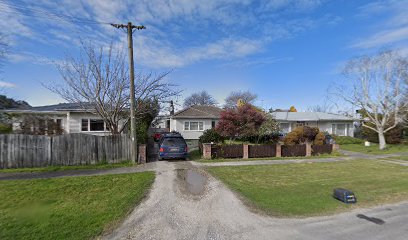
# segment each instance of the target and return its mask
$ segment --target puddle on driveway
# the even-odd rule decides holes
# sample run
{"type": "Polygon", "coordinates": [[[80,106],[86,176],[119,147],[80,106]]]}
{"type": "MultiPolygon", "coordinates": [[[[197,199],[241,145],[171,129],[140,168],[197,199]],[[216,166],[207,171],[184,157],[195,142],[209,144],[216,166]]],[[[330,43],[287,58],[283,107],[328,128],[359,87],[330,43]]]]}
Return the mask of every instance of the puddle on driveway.
{"type": "Polygon", "coordinates": [[[183,185],[185,186],[185,190],[189,193],[194,195],[198,195],[202,194],[205,190],[205,188],[207,181],[207,177],[201,173],[197,171],[190,169],[178,169],[177,172],[177,177],[181,180],[183,185]]]}
{"type": "Polygon", "coordinates": [[[370,217],[367,216],[362,214],[355,215],[358,217],[358,218],[367,220],[368,221],[372,222],[378,225],[382,225],[386,222],[383,220],[378,218],[370,217]]]}

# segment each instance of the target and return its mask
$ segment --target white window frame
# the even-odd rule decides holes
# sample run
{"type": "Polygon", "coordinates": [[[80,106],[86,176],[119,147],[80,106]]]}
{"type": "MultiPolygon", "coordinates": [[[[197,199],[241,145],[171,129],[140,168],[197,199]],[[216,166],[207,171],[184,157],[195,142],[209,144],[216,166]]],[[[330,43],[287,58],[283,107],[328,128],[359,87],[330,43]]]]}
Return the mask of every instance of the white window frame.
{"type": "Polygon", "coordinates": [[[340,136],[348,136],[352,135],[350,133],[350,124],[345,122],[343,123],[332,123],[332,134],[340,136]],[[342,129],[341,134],[338,128],[338,125],[344,125],[344,129],[342,129]]]}
{"type": "Polygon", "coordinates": [[[204,131],[204,122],[202,121],[186,121],[182,124],[184,125],[183,127],[184,131],[204,131]],[[196,130],[191,130],[191,123],[197,123],[197,125],[198,129],[196,130]],[[200,127],[201,124],[201,129],[200,127]]]}
{"type": "Polygon", "coordinates": [[[106,122],[103,121],[103,119],[91,118],[81,118],[80,128],[81,132],[95,132],[97,133],[108,132],[106,122]],[[90,124],[90,120],[102,120],[104,123],[104,130],[95,131],[91,131],[90,124]],[[87,120],[87,129],[86,131],[82,130],[82,122],[83,120],[87,120]]]}
{"type": "Polygon", "coordinates": [[[289,133],[291,130],[291,123],[289,122],[280,122],[279,125],[279,127],[283,134],[284,133],[289,133]],[[283,125],[281,124],[287,124],[287,129],[283,129],[281,126],[283,125]],[[286,130],[288,131],[283,131],[286,130]]]}

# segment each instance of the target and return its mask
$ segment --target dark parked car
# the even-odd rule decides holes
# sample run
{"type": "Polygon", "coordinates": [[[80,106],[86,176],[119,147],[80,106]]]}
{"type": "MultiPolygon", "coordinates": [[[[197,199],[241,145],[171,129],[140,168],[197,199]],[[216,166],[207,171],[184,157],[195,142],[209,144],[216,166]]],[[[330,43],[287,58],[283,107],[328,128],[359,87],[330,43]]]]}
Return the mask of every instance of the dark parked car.
{"type": "Polygon", "coordinates": [[[187,144],[183,137],[178,133],[165,133],[167,134],[162,134],[158,144],[159,144],[159,160],[166,159],[186,159],[187,157],[188,149],[187,144]]]}

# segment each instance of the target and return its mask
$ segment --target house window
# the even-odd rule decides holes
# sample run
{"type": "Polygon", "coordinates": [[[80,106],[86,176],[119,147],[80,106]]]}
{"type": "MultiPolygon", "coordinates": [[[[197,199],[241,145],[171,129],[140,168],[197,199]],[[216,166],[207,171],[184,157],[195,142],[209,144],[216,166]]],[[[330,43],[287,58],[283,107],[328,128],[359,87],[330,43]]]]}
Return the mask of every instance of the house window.
{"type": "Polygon", "coordinates": [[[348,124],[332,124],[332,134],[334,134],[340,136],[347,136],[349,135],[350,125],[348,124]]]}
{"type": "Polygon", "coordinates": [[[214,121],[212,121],[212,128],[215,128],[216,126],[216,122],[214,121]]]}
{"type": "Polygon", "coordinates": [[[337,135],[341,136],[345,136],[346,135],[345,130],[346,132],[346,125],[344,124],[337,124],[337,132],[336,130],[337,135]]]}
{"type": "Polygon", "coordinates": [[[81,128],[82,131],[88,131],[88,127],[89,119],[82,119],[81,128]]]}
{"type": "Polygon", "coordinates": [[[62,119],[56,119],[56,123],[59,128],[62,128],[62,119]]]}
{"type": "Polygon", "coordinates": [[[203,122],[195,122],[191,121],[193,122],[185,122],[184,125],[184,130],[187,131],[202,131],[203,129],[203,122]]]}
{"type": "Polygon", "coordinates": [[[280,128],[283,133],[288,133],[289,131],[289,123],[280,123],[280,128]]]}
{"type": "Polygon", "coordinates": [[[99,119],[90,119],[90,131],[103,131],[105,130],[104,125],[104,121],[99,119]]]}
{"type": "Polygon", "coordinates": [[[101,119],[82,119],[81,124],[81,130],[84,131],[106,131],[106,129],[107,129],[103,120],[101,119]]]}
{"type": "Polygon", "coordinates": [[[305,122],[303,121],[297,121],[296,125],[297,127],[302,126],[306,125],[305,124],[305,122]]]}

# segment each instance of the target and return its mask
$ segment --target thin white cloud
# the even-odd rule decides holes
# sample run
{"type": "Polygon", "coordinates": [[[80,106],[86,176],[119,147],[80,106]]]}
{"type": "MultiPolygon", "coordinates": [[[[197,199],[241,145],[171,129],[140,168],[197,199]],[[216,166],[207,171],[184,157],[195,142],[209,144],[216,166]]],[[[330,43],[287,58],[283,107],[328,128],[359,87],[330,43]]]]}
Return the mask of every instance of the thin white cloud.
{"type": "Polygon", "coordinates": [[[375,19],[381,16],[383,20],[372,27],[377,31],[367,37],[361,38],[355,41],[350,46],[354,48],[380,48],[394,46],[408,40],[408,1],[392,0],[381,1],[375,1],[360,7],[357,17],[375,19]]]}
{"type": "Polygon", "coordinates": [[[168,68],[181,67],[204,60],[217,59],[231,59],[244,57],[257,52],[263,47],[263,43],[257,40],[243,39],[236,39],[236,40],[228,38],[211,43],[202,46],[184,49],[172,49],[157,42],[152,41],[148,38],[138,38],[142,41],[136,44],[139,45],[138,52],[136,54],[137,58],[143,63],[152,67],[161,68],[168,68]],[[144,47],[149,46],[151,47],[144,47]]]}
{"type": "Polygon", "coordinates": [[[32,64],[45,65],[53,65],[60,64],[61,60],[52,59],[44,56],[28,52],[22,52],[18,53],[11,53],[7,55],[7,60],[10,62],[15,63],[19,63],[28,62],[32,64]]]}
{"type": "MultiPolygon", "coordinates": [[[[8,5],[2,2],[0,2],[0,25],[1,33],[7,35],[7,37],[18,36],[31,37],[33,34],[32,30],[31,30],[24,24],[25,18],[15,13],[16,10],[11,7],[8,5]]],[[[10,41],[10,45],[13,45],[13,41],[10,41]]]]}
{"type": "MultiPolygon", "coordinates": [[[[294,37],[299,33],[323,23],[307,17],[295,18],[291,16],[280,17],[280,12],[295,11],[310,11],[322,5],[322,0],[211,0],[201,1],[179,0],[147,0],[133,1],[85,0],[77,1],[63,0],[58,2],[41,0],[36,2],[25,0],[26,5],[44,11],[64,15],[69,15],[81,19],[91,19],[102,22],[124,23],[129,20],[136,24],[145,24],[148,29],[135,34],[135,56],[137,64],[152,68],[173,68],[182,67],[202,61],[217,59],[237,60],[259,52],[268,44],[277,39],[294,37]]],[[[96,44],[123,43],[123,48],[126,48],[126,36],[121,30],[115,29],[109,25],[99,25],[75,24],[66,20],[62,26],[61,21],[51,21],[38,17],[27,17],[32,24],[37,23],[39,27],[33,39],[60,49],[69,49],[80,44],[79,38],[90,40],[96,44]]],[[[15,59],[24,58],[24,56],[14,56],[15,59]]]]}
{"type": "Polygon", "coordinates": [[[319,0],[269,0],[265,2],[263,7],[267,9],[270,9],[277,10],[290,7],[294,10],[297,11],[307,11],[312,10],[321,5],[323,1],[319,0]]]}
{"type": "Polygon", "coordinates": [[[352,45],[352,47],[359,48],[365,48],[382,47],[390,44],[399,42],[404,40],[408,40],[408,26],[404,27],[403,27],[390,30],[381,31],[366,39],[358,41],[358,42],[352,45]]]}
{"type": "Polygon", "coordinates": [[[227,62],[223,64],[221,64],[221,67],[232,67],[236,68],[251,67],[256,67],[268,65],[277,63],[284,62],[292,61],[294,59],[291,57],[284,57],[280,58],[274,57],[267,57],[263,58],[249,59],[235,61],[227,62]]]}
{"type": "Polygon", "coordinates": [[[16,85],[12,83],[3,81],[0,81],[0,87],[7,88],[12,88],[16,87],[16,85]]]}

